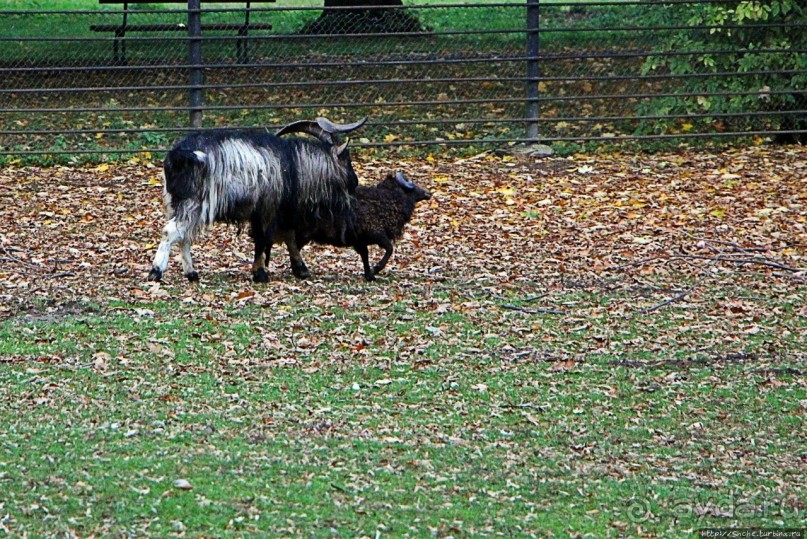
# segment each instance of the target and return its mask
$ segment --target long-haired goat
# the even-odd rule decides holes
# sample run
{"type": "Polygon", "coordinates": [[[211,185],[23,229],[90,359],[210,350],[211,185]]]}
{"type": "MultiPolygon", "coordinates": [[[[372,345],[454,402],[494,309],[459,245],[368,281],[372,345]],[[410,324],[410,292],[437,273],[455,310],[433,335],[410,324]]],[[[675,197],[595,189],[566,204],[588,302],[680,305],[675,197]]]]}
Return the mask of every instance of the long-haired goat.
{"type": "MultiPolygon", "coordinates": [[[[350,216],[353,195],[359,182],[352,166],[346,142],[340,143],[337,135],[352,131],[363,125],[367,118],[351,124],[337,124],[321,117],[315,121],[301,121],[288,125],[274,135],[261,131],[241,131],[229,130],[193,133],[180,140],[168,153],[164,162],[165,179],[164,194],[168,220],[148,278],[159,282],[167,266],[172,245],[179,243],[183,272],[190,281],[199,280],[190,253],[191,245],[199,233],[215,222],[250,223],[255,246],[255,254],[252,270],[255,282],[268,282],[265,266],[266,232],[271,241],[274,236],[272,227],[282,223],[294,229],[295,223],[327,220],[336,228],[350,216]],[[279,138],[284,133],[308,133],[316,138],[301,137],[279,138]]],[[[306,277],[309,273],[299,253],[294,233],[284,234],[295,276],[306,277]]]]}
{"type": "MultiPolygon", "coordinates": [[[[375,186],[358,186],[356,190],[356,203],[349,215],[347,226],[344,230],[325,220],[321,220],[313,226],[304,226],[296,229],[294,233],[299,249],[311,241],[322,244],[353,247],[362,258],[365,279],[373,282],[375,275],[383,270],[393,252],[394,242],[402,237],[404,227],[411,219],[417,202],[430,199],[431,195],[428,191],[408,180],[401,171],[394,174],[389,174],[375,186]],[[369,245],[379,245],[386,251],[376,266],[370,267],[368,249],[369,245]]],[[[287,232],[279,227],[274,236],[275,243],[280,243],[287,232]]],[[[267,253],[271,246],[267,245],[267,253]]]]}

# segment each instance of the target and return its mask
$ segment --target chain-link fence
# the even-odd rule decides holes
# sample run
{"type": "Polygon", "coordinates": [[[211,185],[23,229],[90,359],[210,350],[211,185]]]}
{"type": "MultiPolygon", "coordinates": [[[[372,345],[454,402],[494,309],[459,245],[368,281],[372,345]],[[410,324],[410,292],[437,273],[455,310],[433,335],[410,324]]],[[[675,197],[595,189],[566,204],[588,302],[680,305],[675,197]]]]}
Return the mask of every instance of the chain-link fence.
{"type": "Polygon", "coordinates": [[[42,4],[15,0],[0,8],[0,156],[110,153],[162,151],[184,132],[196,128],[264,127],[271,130],[294,120],[323,116],[342,122],[370,116],[357,144],[371,145],[551,143],[706,137],[804,137],[807,132],[807,66],[803,20],[797,0],[777,0],[776,5],[794,4],[791,13],[737,18],[738,0],[541,2],[537,0],[446,2],[377,0],[372,6],[330,7],[352,3],[335,0],[226,1],[180,0],[161,3],[115,0],[58,0],[63,9],[33,10],[25,6],[42,4]]]}

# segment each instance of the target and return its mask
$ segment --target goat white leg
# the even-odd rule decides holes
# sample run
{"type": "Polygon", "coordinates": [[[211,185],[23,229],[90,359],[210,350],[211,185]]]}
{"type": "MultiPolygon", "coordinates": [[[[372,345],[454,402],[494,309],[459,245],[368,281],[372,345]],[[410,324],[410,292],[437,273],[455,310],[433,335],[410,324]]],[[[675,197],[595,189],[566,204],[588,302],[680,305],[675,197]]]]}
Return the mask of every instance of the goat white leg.
{"type": "Polygon", "coordinates": [[[180,242],[180,252],[182,265],[184,274],[189,281],[194,282],[199,280],[199,276],[194,268],[190,248],[191,250],[191,242],[186,238],[180,242]]]}
{"type": "MultiPolygon", "coordinates": [[[[264,283],[269,281],[268,274],[266,268],[266,258],[264,252],[257,253],[258,248],[256,245],[256,255],[252,266],[253,282],[262,282],[264,283]]],[[[264,251],[262,247],[260,251],[264,251]]]]}
{"type": "Polygon", "coordinates": [[[169,261],[171,248],[174,244],[181,240],[183,236],[182,231],[178,228],[176,218],[171,218],[166,225],[163,231],[163,238],[159,246],[153,262],[153,266],[148,275],[148,280],[155,281],[160,281],[169,261]]]}
{"type": "Polygon", "coordinates": [[[268,274],[266,270],[266,262],[267,230],[260,218],[253,216],[251,223],[251,233],[254,243],[254,256],[252,268],[253,281],[257,283],[265,283],[269,281],[268,274]]]}
{"type": "Polygon", "coordinates": [[[255,256],[252,268],[253,273],[262,270],[266,270],[266,257],[265,253],[260,253],[255,256]]]}

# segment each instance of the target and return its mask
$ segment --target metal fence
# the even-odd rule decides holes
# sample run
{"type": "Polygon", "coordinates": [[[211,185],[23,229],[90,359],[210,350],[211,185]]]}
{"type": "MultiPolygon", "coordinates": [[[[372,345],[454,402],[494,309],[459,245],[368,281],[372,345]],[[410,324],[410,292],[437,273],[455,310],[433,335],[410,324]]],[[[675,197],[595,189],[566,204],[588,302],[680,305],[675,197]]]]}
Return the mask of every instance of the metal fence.
{"type": "Polygon", "coordinates": [[[199,0],[155,4],[118,0],[83,0],[88,9],[24,10],[25,2],[7,2],[0,15],[0,156],[117,153],[162,151],[184,132],[196,128],[266,127],[269,131],[296,119],[323,116],[342,121],[371,117],[356,143],[367,146],[432,145],[499,145],[522,142],[569,143],[599,141],[788,136],[796,138],[807,135],[807,66],[803,22],[797,14],[776,22],[737,23],[699,19],[697,9],[740,4],[735,0],[611,1],[547,2],[536,0],[454,2],[404,1],[402,5],[328,9],[314,0],[210,3],[199,0]],[[752,49],[747,43],[768,43],[752,49]]]}

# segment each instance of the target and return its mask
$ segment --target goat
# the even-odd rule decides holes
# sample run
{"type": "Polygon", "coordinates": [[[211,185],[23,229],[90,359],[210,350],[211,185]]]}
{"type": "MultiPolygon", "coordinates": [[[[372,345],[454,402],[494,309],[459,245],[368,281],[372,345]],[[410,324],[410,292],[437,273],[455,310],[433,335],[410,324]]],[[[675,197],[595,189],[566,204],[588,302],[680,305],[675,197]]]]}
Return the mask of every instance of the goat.
{"type": "MultiPolygon", "coordinates": [[[[286,126],[274,135],[258,130],[228,130],[192,133],[181,140],[168,152],[164,162],[165,181],[164,193],[167,222],[148,279],[159,281],[167,267],[172,245],[179,243],[183,272],[190,282],[200,279],[193,265],[190,248],[197,235],[215,222],[250,223],[255,249],[252,271],[254,282],[268,282],[265,266],[266,231],[271,231],[271,224],[305,222],[327,219],[337,228],[350,212],[358,179],[353,169],[346,142],[339,144],[338,135],[362,127],[367,118],[351,124],[336,124],[322,117],[313,121],[299,121],[286,126]],[[281,134],[298,132],[313,135],[315,139],[304,137],[279,138],[281,134]]],[[[284,235],[295,276],[302,278],[309,276],[302,258],[292,231],[284,235]]]]}
{"type": "MultiPolygon", "coordinates": [[[[389,174],[375,186],[358,186],[356,190],[356,204],[349,213],[344,228],[335,227],[333,222],[320,221],[309,227],[303,226],[293,231],[299,248],[312,241],[318,243],[342,247],[347,246],[353,247],[362,258],[365,279],[369,281],[375,280],[375,275],[383,270],[392,254],[395,240],[402,238],[404,227],[411,219],[417,202],[430,199],[432,194],[408,180],[401,171],[394,174],[389,174]],[[385,250],[383,257],[374,267],[370,268],[368,246],[379,245],[385,250]]],[[[274,243],[281,243],[287,232],[280,227],[275,233],[274,243]]],[[[267,258],[271,247],[270,243],[267,247],[267,258]]]]}

